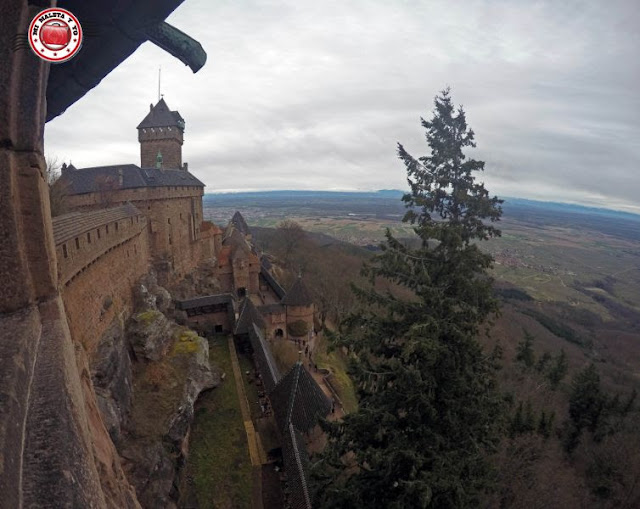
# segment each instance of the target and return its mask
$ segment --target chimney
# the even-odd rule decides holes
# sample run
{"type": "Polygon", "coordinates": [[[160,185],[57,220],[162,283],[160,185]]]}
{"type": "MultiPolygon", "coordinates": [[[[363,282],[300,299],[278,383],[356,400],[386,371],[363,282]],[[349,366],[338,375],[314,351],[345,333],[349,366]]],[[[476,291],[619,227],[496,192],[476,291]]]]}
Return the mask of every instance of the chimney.
{"type": "Polygon", "coordinates": [[[124,187],[123,186],[123,170],[121,167],[118,171],[118,183],[120,188],[124,187]]]}
{"type": "Polygon", "coordinates": [[[188,173],[188,164],[189,163],[185,162],[183,164],[183,171],[187,171],[188,173]]]}
{"type": "Polygon", "coordinates": [[[150,107],[150,111],[154,110],[153,109],[153,105],[151,102],[150,107]]]}

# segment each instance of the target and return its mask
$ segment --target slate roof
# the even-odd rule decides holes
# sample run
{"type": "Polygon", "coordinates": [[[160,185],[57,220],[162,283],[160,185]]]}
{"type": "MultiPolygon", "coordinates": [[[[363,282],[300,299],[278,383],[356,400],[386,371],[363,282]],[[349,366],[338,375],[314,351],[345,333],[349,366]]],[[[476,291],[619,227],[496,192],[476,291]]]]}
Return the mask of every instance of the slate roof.
{"type": "Polygon", "coordinates": [[[245,297],[241,305],[239,315],[234,332],[235,335],[245,334],[249,334],[253,324],[255,324],[261,329],[265,327],[264,319],[249,297],[245,297]]]}
{"type": "Polygon", "coordinates": [[[171,111],[162,97],[159,102],[154,106],[151,107],[150,111],[143,120],[137,127],[136,129],[175,126],[182,129],[184,125],[184,120],[181,116],[178,111],[171,111]]]}
{"type": "Polygon", "coordinates": [[[280,374],[275,361],[272,355],[269,347],[260,329],[253,323],[248,335],[254,352],[255,361],[267,393],[271,392],[275,387],[280,379],[280,374]]]}
{"type": "Polygon", "coordinates": [[[248,235],[251,233],[249,227],[241,213],[237,210],[232,217],[231,222],[237,230],[241,232],[244,235],[248,235]]]}
{"type": "Polygon", "coordinates": [[[310,463],[302,436],[290,423],[283,432],[282,443],[283,460],[286,476],[288,506],[292,509],[311,509],[311,502],[308,485],[307,471],[310,463]]]}
{"type": "Polygon", "coordinates": [[[284,305],[291,306],[308,306],[314,303],[310,293],[304,284],[301,277],[298,277],[292,286],[281,301],[284,305]]]}
{"type": "Polygon", "coordinates": [[[260,273],[270,287],[274,292],[279,299],[281,299],[285,296],[286,292],[278,282],[265,267],[262,263],[260,273]]]}
{"type": "Polygon", "coordinates": [[[306,432],[313,428],[318,422],[318,418],[327,416],[331,409],[331,402],[302,363],[298,361],[291,369],[278,383],[274,389],[269,395],[273,407],[276,420],[280,429],[284,430],[291,422],[298,431],[306,432]]]}
{"type": "Polygon", "coordinates": [[[204,187],[203,183],[190,173],[184,170],[171,169],[141,168],[133,164],[93,167],[69,171],[69,168],[62,177],[69,183],[68,190],[69,194],[80,194],[96,192],[107,189],[125,189],[151,187],[186,186],[204,187]],[[119,183],[120,172],[124,181],[120,187],[119,183]]]}
{"type": "Polygon", "coordinates": [[[271,262],[267,256],[263,254],[260,258],[260,259],[262,266],[263,267],[267,270],[270,270],[272,267],[273,266],[271,262]]]}
{"type": "Polygon", "coordinates": [[[176,300],[175,303],[177,308],[183,310],[226,303],[228,304],[232,303],[234,299],[232,295],[228,293],[219,294],[200,297],[182,300],[176,300]]]}
{"type": "Polygon", "coordinates": [[[55,245],[59,245],[69,240],[101,226],[119,220],[137,216],[142,214],[136,207],[129,203],[125,205],[118,207],[86,212],[74,212],[53,218],[53,230],[55,245]]]}

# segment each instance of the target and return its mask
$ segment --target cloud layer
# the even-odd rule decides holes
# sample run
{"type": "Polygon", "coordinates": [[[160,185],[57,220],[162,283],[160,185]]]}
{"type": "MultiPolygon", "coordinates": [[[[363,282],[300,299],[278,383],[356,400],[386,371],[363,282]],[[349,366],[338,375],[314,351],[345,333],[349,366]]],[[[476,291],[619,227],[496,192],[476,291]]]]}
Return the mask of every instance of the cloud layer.
{"type": "Polygon", "coordinates": [[[419,119],[430,116],[434,94],[449,84],[455,102],[463,104],[479,146],[471,155],[487,162],[483,178],[492,193],[640,211],[640,107],[639,10],[633,1],[586,2],[446,1],[237,1],[185,0],[168,21],[200,41],[209,55],[207,65],[195,76],[179,62],[147,42],[91,92],[46,128],[46,152],[79,167],[140,161],[135,125],[148,113],[148,104],[157,100],[158,67],[162,65],[162,91],[169,106],[180,111],[187,124],[183,153],[191,171],[207,184],[207,191],[263,189],[342,189],[365,190],[405,187],[405,170],[394,154],[397,140],[416,156],[428,152],[419,119]]]}

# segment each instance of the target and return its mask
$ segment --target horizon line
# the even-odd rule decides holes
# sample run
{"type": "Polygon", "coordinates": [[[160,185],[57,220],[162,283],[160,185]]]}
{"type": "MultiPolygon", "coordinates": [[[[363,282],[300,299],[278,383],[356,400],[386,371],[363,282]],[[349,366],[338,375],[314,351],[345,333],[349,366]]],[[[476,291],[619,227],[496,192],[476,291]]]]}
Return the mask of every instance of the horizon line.
{"type": "MultiPolygon", "coordinates": [[[[398,189],[383,189],[369,190],[337,189],[332,189],[227,189],[211,192],[205,192],[204,195],[226,195],[256,193],[274,193],[278,192],[295,193],[336,193],[367,194],[385,192],[393,192],[404,193],[409,192],[398,189]]],[[[583,203],[575,201],[565,201],[537,199],[518,196],[505,196],[499,198],[505,201],[512,200],[520,200],[538,203],[576,206],[581,208],[614,212],[636,216],[640,216],[640,207],[626,206],[621,206],[621,208],[614,208],[601,205],[583,203]]]]}

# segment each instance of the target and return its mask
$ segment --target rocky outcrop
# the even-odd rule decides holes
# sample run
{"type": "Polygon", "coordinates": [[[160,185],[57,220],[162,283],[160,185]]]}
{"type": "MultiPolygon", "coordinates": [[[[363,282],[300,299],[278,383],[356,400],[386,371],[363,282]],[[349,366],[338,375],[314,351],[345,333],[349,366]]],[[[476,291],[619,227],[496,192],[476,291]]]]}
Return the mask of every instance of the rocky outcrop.
{"type": "Polygon", "coordinates": [[[172,297],[166,289],[158,285],[156,275],[152,273],[142,278],[134,288],[135,311],[126,324],[115,318],[100,339],[98,347],[91,360],[91,376],[96,396],[96,407],[113,442],[117,447],[128,481],[135,487],[138,500],[144,508],[174,507],[178,497],[176,480],[182,460],[187,450],[188,435],[194,412],[194,404],[201,392],[219,385],[220,377],[210,368],[208,341],[170,319],[172,315],[172,297]]]}
{"type": "Polygon", "coordinates": [[[217,261],[215,260],[204,262],[196,270],[189,274],[181,281],[170,288],[171,294],[174,298],[179,300],[191,298],[203,295],[209,295],[219,293],[221,289],[220,283],[216,276],[216,267],[217,261]]]}
{"type": "Polygon", "coordinates": [[[120,442],[122,427],[126,425],[133,397],[132,390],[132,372],[130,355],[123,325],[118,319],[114,320],[100,340],[97,351],[92,362],[92,378],[96,395],[97,404],[110,437],[116,445],[120,442]]]}
{"type": "Polygon", "coordinates": [[[134,315],[130,321],[127,330],[127,335],[134,353],[138,360],[159,361],[166,353],[172,341],[171,328],[171,323],[161,312],[156,309],[148,309],[134,315]]]}
{"type": "MultiPolygon", "coordinates": [[[[143,507],[174,507],[178,496],[175,486],[177,477],[184,453],[189,429],[193,418],[195,401],[202,391],[217,386],[220,382],[220,376],[211,370],[208,360],[208,342],[190,330],[176,325],[170,325],[170,347],[165,356],[156,361],[134,363],[134,388],[135,400],[131,413],[131,419],[121,451],[128,477],[136,488],[139,500],[143,507]]],[[[140,328],[136,323],[136,336],[140,338],[140,328]]],[[[151,331],[152,336],[157,329],[153,327],[151,331]]]]}

